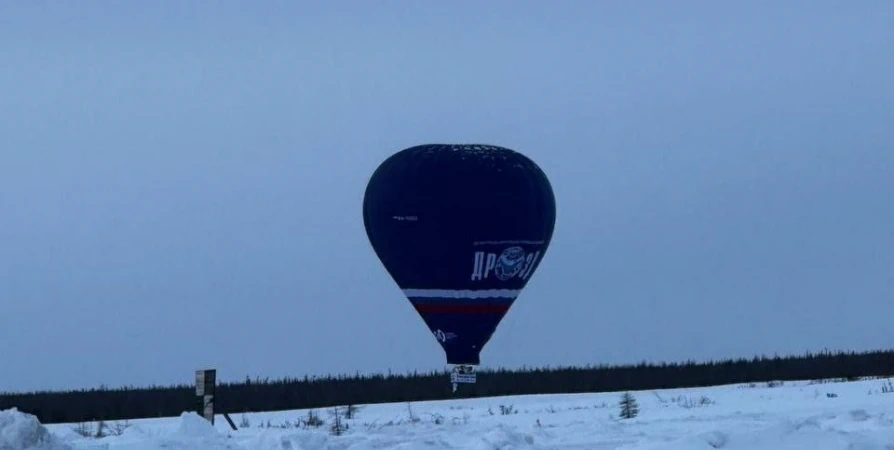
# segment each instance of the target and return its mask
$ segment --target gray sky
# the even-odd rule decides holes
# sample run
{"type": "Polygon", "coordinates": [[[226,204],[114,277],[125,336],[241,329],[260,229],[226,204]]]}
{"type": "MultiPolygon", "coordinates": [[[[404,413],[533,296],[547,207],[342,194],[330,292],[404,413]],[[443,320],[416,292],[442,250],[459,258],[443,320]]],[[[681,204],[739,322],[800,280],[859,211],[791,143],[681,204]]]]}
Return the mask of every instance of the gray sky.
{"type": "Polygon", "coordinates": [[[541,266],[482,354],[484,366],[551,365],[718,358],[822,349],[867,349],[894,345],[890,322],[894,306],[894,3],[882,1],[615,2],[565,1],[403,2],[5,2],[0,12],[0,391],[191,381],[193,369],[213,365],[223,378],[444,368],[444,353],[374,255],[362,227],[361,204],[366,181],[379,162],[402,147],[429,142],[475,142],[510,146],[535,159],[551,178],[559,204],[555,239],[541,266]]]}

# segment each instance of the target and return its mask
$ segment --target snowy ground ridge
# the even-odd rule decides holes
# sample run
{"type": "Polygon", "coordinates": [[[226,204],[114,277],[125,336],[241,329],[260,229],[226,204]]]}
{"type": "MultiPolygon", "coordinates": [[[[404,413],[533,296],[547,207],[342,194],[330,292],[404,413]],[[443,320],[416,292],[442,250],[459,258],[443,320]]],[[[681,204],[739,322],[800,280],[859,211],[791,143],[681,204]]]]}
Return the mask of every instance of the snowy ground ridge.
{"type": "Polygon", "coordinates": [[[894,450],[894,385],[889,379],[848,382],[788,382],[631,392],[627,410],[637,412],[634,418],[622,418],[621,393],[540,395],[369,405],[358,408],[351,417],[344,417],[345,409],[339,409],[336,430],[334,410],[327,409],[238,414],[232,417],[241,428],[233,432],[221,416],[212,425],[191,411],[177,417],[107,423],[102,436],[95,438],[96,424],[40,424],[35,417],[15,410],[0,411],[0,450],[163,449],[354,450],[377,449],[633,449],[725,449],[894,450]]]}

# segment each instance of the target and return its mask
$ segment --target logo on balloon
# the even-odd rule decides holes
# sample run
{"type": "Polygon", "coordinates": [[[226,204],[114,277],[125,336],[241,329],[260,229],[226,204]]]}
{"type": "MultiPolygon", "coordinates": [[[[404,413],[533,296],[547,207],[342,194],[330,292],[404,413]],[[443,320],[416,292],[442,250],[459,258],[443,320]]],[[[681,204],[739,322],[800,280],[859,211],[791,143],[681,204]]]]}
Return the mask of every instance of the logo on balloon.
{"type": "Polygon", "coordinates": [[[436,339],[440,342],[445,342],[450,339],[456,338],[456,334],[451,332],[445,332],[440,329],[436,329],[433,333],[436,339]]]}
{"type": "Polygon", "coordinates": [[[522,270],[525,260],[525,251],[520,247],[517,246],[508,248],[501,253],[497,260],[495,270],[495,275],[501,280],[507,280],[518,274],[522,270]]]}
{"type": "Polygon", "coordinates": [[[530,275],[535,264],[540,255],[540,251],[528,253],[520,246],[515,246],[504,249],[500,254],[481,251],[475,252],[473,269],[471,277],[472,281],[488,279],[492,273],[498,279],[502,281],[506,281],[516,277],[527,279],[530,275]]]}

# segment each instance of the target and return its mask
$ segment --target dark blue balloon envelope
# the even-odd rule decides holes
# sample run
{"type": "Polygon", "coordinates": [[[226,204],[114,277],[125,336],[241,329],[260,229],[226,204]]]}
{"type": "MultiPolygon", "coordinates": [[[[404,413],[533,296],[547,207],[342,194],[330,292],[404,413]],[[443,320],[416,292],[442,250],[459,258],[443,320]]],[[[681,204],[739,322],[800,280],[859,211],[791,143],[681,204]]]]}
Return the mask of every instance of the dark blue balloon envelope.
{"type": "Polygon", "coordinates": [[[556,216],[555,197],[548,178],[537,164],[519,152],[500,146],[429,144],[411,147],[397,152],[380,164],[369,180],[363,203],[363,220],[370,243],[387,271],[399,286],[444,349],[448,365],[480,365],[480,353],[541,262],[552,238],[556,216]]]}

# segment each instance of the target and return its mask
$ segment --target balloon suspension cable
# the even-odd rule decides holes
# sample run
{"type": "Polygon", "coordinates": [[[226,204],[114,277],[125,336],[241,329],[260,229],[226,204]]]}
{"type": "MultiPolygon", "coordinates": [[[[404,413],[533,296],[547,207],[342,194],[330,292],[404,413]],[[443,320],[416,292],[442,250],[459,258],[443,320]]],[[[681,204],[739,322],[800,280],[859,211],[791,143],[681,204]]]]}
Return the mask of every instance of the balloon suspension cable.
{"type": "Polygon", "coordinates": [[[451,380],[454,394],[457,390],[459,384],[472,384],[476,383],[477,379],[474,366],[468,365],[455,365],[451,374],[451,380]]]}

